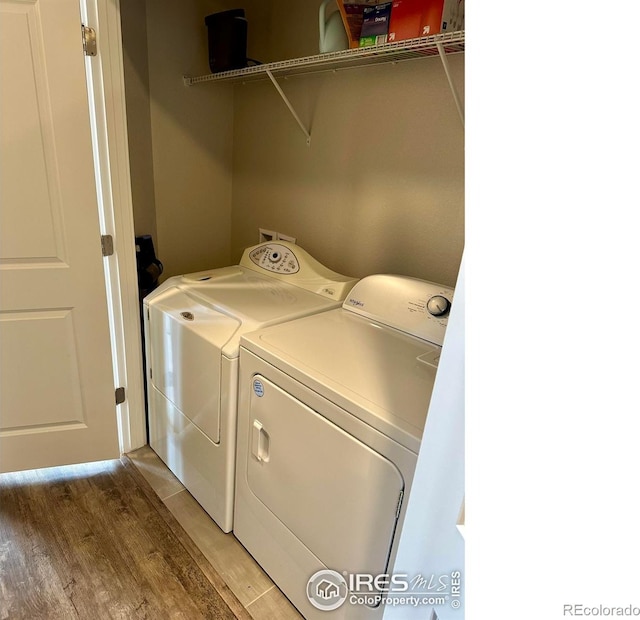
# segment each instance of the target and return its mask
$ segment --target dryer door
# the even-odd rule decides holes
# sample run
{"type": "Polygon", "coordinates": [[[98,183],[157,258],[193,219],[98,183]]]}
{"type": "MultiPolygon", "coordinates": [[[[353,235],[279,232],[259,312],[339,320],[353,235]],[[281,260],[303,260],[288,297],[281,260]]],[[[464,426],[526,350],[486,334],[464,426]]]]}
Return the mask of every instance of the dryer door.
{"type": "Polygon", "coordinates": [[[255,375],[250,403],[250,431],[247,476],[248,487],[266,507],[327,567],[339,571],[379,574],[386,571],[404,487],[402,476],[394,464],[262,376],[255,375]]]}
{"type": "Polygon", "coordinates": [[[149,327],[151,376],[153,385],[214,442],[220,442],[221,349],[239,327],[239,321],[197,302],[183,292],[175,289],[149,303],[149,327]]]}

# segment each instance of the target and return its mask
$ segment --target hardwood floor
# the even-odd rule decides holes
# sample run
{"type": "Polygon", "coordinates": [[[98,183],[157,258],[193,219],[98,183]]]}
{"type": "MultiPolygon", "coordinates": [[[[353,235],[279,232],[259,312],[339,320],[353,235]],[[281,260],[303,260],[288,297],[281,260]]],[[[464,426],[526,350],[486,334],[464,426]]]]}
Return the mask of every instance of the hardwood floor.
{"type": "Polygon", "coordinates": [[[104,618],[131,619],[250,619],[248,612],[128,458],[121,461],[2,475],[0,479],[0,620],[100,619],[104,618]]]}
{"type": "Polygon", "coordinates": [[[148,445],[128,454],[128,456],[178,522],[198,549],[207,559],[237,598],[243,604],[253,620],[304,620],[298,612],[232,533],[225,534],[206,513],[162,461],[148,445]]]}
{"type": "Polygon", "coordinates": [[[0,475],[0,620],[74,619],[131,618],[158,619],[237,618],[241,620],[303,620],[297,611],[233,535],[223,533],[152,450],[147,445],[117,461],[0,475]]]}

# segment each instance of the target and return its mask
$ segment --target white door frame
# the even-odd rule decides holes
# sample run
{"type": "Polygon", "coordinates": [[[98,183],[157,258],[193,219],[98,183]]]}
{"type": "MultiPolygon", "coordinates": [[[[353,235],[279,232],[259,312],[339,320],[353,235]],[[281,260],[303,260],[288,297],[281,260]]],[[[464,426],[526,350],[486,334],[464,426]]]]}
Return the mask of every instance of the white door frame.
{"type": "Polygon", "coordinates": [[[84,24],[97,30],[98,54],[94,57],[87,57],[87,76],[101,227],[101,234],[113,235],[115,253],[104,261],[111,335],[114,372],[116,387],[125,387],[126,401],[117,406],[120,452],[125,453],[147,444],[142,362],[142,351],[136,261],[135,239],[126,117],[123,58],[119,0],[80,0],[80,8],[84,24]]]}

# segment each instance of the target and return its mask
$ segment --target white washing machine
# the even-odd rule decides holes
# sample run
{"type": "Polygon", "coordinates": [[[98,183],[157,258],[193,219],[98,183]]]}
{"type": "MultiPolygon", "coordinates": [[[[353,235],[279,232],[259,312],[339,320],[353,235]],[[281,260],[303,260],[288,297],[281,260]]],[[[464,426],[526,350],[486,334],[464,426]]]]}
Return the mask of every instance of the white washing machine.
{"type": "Polygon", "coordinates": [[[238,265],[170,278],[144,299],[144,316],[150,445],[224,532],[232,529],[234,493],[239,340],[242,334],[269,325],[338,307],[357,280],[333,272],[315,260],[299,246],[281,241],[261,244],[247,249],[238,265]]]}
{"type": "Polygon", "coordinates": [[[377,275],[366,277],[354,286],[341,308],[247,334],[241,339],[236,494],[234,533],[307,620],[334,618],[379,618],[384,610],[373,597],[364,604],[361,596],[341,603],[348,590],[338,594],[336,584],[323,580],[308,585],[319,588],[321,609],[335,587],[334,611],[322,611],[308,601],[307,581],[318,571],[330,570],[345,576],[346,588],[358,582],[348,581],[347,575],[384,575],[395,556],[448,319],[453,290],[437,284],[400,276],[377,275]]]}

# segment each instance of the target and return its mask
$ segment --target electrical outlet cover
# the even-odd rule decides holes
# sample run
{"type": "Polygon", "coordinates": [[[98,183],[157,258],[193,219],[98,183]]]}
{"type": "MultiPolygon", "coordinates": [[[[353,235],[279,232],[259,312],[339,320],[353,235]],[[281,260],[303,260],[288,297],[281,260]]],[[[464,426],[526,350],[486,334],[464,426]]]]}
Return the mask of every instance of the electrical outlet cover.
{"type": "Polygon", "coordinates": [[[280,233],[277,233],[277,238],[278,240],[282,240],[295,244],[296,242],[296,238],[291,236],[280,233]]]}
{"type": "Polygon", "coordinates": [[[275,240],[278,238],[277,233],[273,231],[261,228],[259,228],[259,243],[262,243],[275,240]]]}

